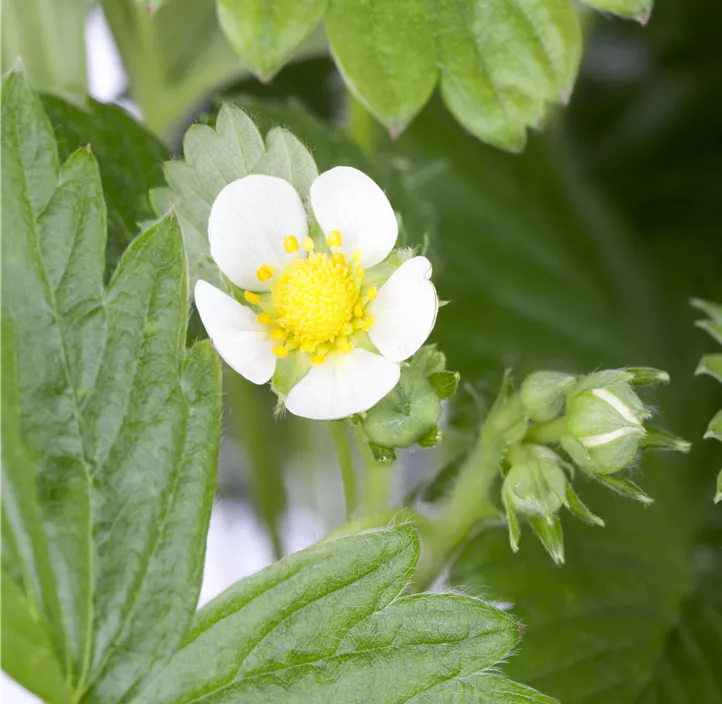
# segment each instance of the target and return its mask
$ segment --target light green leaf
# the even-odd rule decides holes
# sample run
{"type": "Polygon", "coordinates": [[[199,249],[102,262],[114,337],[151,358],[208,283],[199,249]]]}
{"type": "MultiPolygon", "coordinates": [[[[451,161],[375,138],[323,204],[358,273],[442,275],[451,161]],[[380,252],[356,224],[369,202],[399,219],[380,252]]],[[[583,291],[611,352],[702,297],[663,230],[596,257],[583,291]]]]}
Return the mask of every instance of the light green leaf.
{"type": "Polygon", "coordinates": [[[2,72],[10,70],[16,61],[20,60],[33,85],[37,90],[51,92],[79,103],[85,100],[87,89],[87,76],[85,52],[85,20],[89,6],[87,0],[4,0],[2,7],[2,72]]]}
{"type": "Polygon", "coordinates": [[[653,8],[654,0],[582,0],[587,4],[599,10],[613,13],[623,17],[635,19],[646,25],[653,8]]]}
{"type": "Polygon", "coordinates": [[[212,203],[225,185],[251,173],[262,173],[287,179],[305,198],[317,173],[314,161],[307,149],[290,133],[280,128],[271,130],[268,135],[266,145],[253,122],[242,109],[227,103],[220,109],[215,128],[205,125],[192,125],[184,139],[184,159],[166,162],[165,173],[169,187],[151,191],[151,200],[158,215],[162,215],[171,208],[177,213],[183,234],[189,261],[191,288],[199,278],[222,286],[218,270],[211,260],[207,235],[207,225],[212,203]]]}
{"type": "Polygon", "coordinates": [[[61,160],[67,159],[74,150],[88,145],[98,161],[107,210],[108,228],[108,243],[106,249],[106,276],[112,272],[125,249],[138,232],[138,224],[153,217],[153,211],[148,196],[149,189],[164,185],[162,163],[168,156],[167,148],[118,105],[100,103],[88,98],[85,109],[80,109],[54,96],[46,95],[41,98],[46,112],[54,130],[61,160]]]}
{"type": "Polygon", "coordinates": [[[464,127],[483,140],[508,150],[519,151],[524,147],[527,127],[540,127],[544,122],[547,102],[567,102],[571,93],[581,54],[581,29],[568,0],[508,0],[504,2],[482,3],[472,0],[436,0],[436,27],[441,75],[441,91],[447,106],[464,127]]]}
{"type": "MultiPolygon", "coordinates": [[[[59,172],[52,129],[21,73],[12,73],[3,81],[3,194],[2,293],[4,331],[10,328],[15,348],[13,357],[3,356],[3,380],[17,389],[20,437],[34,463],[29,478],[33,485],[2,499],[4,511],[17,520],[3,520],[3,546],[24,564],[12,574],[46,574],[41,539],[31,533],[39,513],[48,545],[50,577],[22,580],[27,600],[36,600],[40,589],[46,604],[58,601],[64,633],[58,634],[50,605],[39,609],[76,699],[92,702],[116,702],[178,647],[197,601],[214,480],[220,418],[220,370],[217,357],[207,342],[193,349],[183,365],[187,310],[186,261],[177,221],[169,216],[137,238],[123,257],[106,292],[103,286],[105,243],[105,211],[98,169],[92,154],[84,149],[74,152],[59,172]]],[[[16,477],[23,467],[8,467],[7,476],[16,477]]]]}
{"type": "Polygon", "coordinates": [[[238,54],[261,80],[268,81],[290,59],[297,48],[319,22],[326,8],[327,0],[217,0],[218,15],[221,27],[229,41],[238,54]]]}
{"type": "Polygon", "coordinates": [[[387,0],[381,3],[370,3],[365,0],[331,0],[326,16],[326,30],[336,62],[348,86],[378,120],[387,126],[393,136],[399,134],[429,99],[437,80],[437,61],[434,47],[433,18],[426,3],[409,0],[387,0]]]}
{"type": "Polygon", "coordinates": [[[512,617],[481,601],[452,593],[400,596],[415,567],[419,551],[417,535],[408,524],[397,527],[326,542],[296,554],[236,584],[200,611],[185,644],[162,673],[134,700],[135,704],[197,702],[303,702],[386,703],[403,701],[436,702],[551,702],[547,697],[503,679],[493,667],[519,642],[519,626],[512,617]]]}
{"type": "Polygon", "coordinates": [[[3,612],[2,625],[2,667],[9,675],[43,700],[52,704],[68,704],[71,700],[62,672],[54,651],[54,645],[36,611],[27,600],[20,587],[3,571],[1,580],[3,612]]]}

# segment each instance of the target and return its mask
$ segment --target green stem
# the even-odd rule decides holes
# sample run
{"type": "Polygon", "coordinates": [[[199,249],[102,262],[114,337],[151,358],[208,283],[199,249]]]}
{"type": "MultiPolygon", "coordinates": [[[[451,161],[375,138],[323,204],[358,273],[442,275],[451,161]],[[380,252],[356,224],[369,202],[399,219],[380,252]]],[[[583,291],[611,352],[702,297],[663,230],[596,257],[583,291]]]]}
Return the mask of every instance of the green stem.
{"type": "Polygon", "coordinates": [[[567,431],[567,420],[565,416],[549,421],[532,425],[528,430],[524,438],[525,442],[537,444],[552,444],[558,442],[567,431]]]}
{"type": "Polygon", "coordinates": [[[329,431],[336,450],[343,485],[346,509],[346,514],[347,520],[350,520],[357,506],[357,501],[356,480],[352,455],[349,443],[349,439],[345,425],[345,421],[331,421],[329,424],[329,431]]]}
{"type": "Polygon", "coordinates": [[[357,98],[349,91],[347,91],[347,113],[346,118],[347,126],[347,130],[350,135],[357,144],[369,157],[374,158],[377,151],[377,126],[374,118],[357,98]]]}
{"type": "Polygon", "coordinates": [[[368,444],[368,439],[362,430],[357,427],[356,432],[357,441],[364,467],[362,516],[369,516],[384,511],[388,506],[393,467],[388,464],[381,464],[375,460],[368,444]]]}
{"type": "Polygon", "coordinates": [[[492,500],[492,490],[508,445],[507,429],[504,424],[505,417],[512,417],[521,403],[519,397],[515,395],[504,402],[502,406],[493,409],[482,427],[476,447],[462,467],[460,473],[436,523],[429,526],[425,532],[425,554],[414,578],[414,590],[423,591],[431,585],[464,542],[485,519],[499,517],[499,510],[492,500]]]}

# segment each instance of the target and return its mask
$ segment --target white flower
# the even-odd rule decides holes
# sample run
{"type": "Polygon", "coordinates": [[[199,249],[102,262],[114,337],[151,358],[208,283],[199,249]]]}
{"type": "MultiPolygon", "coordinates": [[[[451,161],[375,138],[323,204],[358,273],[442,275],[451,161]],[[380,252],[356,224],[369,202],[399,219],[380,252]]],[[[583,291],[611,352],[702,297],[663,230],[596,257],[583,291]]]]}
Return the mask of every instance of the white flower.
{"type": "Polygon", "coordinates": [[[399,231],[394,211],[382,190],[364,173],[349,167],[337,167],[320,175],[310,188],[310,203],[326,242],[317,247],[308,233],[307,215],[299,195],[287,181],[266,175],[250,175],[225,186],[213,204],[209,221],[210,254],[230,281],[245,291],[246,307],[203,280],[196,283],[195,301],[203,323],[218,352],[234,370],[258,385],[271,380],[278,363],[298,362],[298,369],[309,369],[285,396],[285,407],[294,414],[313,419],[338,419],[370,409],[398,383],[401,364],[425,342],[435,322],[439,299],[430,280],[431,264],[424,256],[406,260],[378,289],[367,284],[367,272],[391,254],[399,231]]]}

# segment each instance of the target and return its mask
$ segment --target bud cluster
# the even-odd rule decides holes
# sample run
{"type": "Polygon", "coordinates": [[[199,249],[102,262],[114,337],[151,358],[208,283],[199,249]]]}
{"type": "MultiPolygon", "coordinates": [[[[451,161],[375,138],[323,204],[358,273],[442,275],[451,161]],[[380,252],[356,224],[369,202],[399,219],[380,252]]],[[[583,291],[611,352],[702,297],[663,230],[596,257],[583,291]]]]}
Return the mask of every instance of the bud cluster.
{"type": "Polygon", "coordinates": [[[508,448],[503,469],[504,477],[501,494],[508,521],[511,546],[517,551],[521,532],[519,517],[524,515],[556,563],[563,562],[562,528],[558,513],[563,506],[580,519],[593,525],[605,525],[577,497],[571,486],[575,466],[591,477],[617,492],[646,503],[653,501],[639,487],[620,473],[635,463],[642,448],[651,447],[686,452],[690,444],[646,424],[653,414],[636,393],[635,387],[669,381],[668,375],[663,371],[647,368],[631,368],[621,370],[607,370],[580,377],[544,371],[531,374],[523,381],[519,395],[527,423],[525,437],[508,448]],[[568,460],[563,459],[558,450],[562,451],[568,460]]]}

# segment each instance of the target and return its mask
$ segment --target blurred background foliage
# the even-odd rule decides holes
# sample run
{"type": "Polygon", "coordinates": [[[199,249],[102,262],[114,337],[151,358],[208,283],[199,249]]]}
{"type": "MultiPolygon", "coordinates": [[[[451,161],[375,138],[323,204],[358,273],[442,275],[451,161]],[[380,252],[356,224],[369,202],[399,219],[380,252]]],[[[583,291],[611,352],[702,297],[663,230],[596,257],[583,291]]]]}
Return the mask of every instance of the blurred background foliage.
{"type": "MultiPolygon", "coordinates": [[[[320,171],[338,163],[354,164],[374,175],[390,194],[411,244],[429,243],[438,291],[451,304],[443,309],[433,336],[455,370],[490,396],[503,367],[512,367],[516,376],[545,367],[574,373],[633,363],[668,369],[674,383],[656,396],[666,427],[696,443],[690,457],[646,456],[637,481],[658,501],[648,510],[588,486],[580,493],[587,504],[607,522],[604,531],[566,520],[567,565],[558,569],[531,539],[512,557],[503,526],[470,542],[451,571],[452,583],[513,605],[528,627],[523,649],[510,663],[510,674],[566,702],[721,702],[722,693],[722,512],[711,504],[720,447],[699,440],[720,401],[720,387],[692,375],[709,342],[694,328],[690,297],[722,301],[722,57],[718,36],[722,5],[701,0],[659,0],[649,26],[585,15],[586,48],[571,106],[554,110],[543,132],[531,134],[524,154],[512,156],[480,143],[455,122],[436,93],[400,138],[393,140],[346,91],[319,30],[312,33],[294,59],[267,86],[253,78],[228,45],[218,25],[213,0],[172,0],[153,13],[131,0],[101,0],[128,77],[126,94],[144,118],[144,129],[119,108],[87,100],[82,32],[89,4],[84,0],[27,2],[45,20],[23,61],[36,87],[49,93],[44,103],[60,137],[62,156],[89,141],[99,160],[109,211],[108,272],[135,233],[135,224],[153,217],[146,191],[163,183],[162,160],[180,154],[182,133],[192,121],[213,120],[221,101],[236,101],[257,120],[263,132],[275,125],[286,126],[312,150],[320,171]]],[[[227,373],[220,493],[249,502],[268,530],[277,555],[289,550],[280,529],[290,510],[302,505],[328,530],[342,522],[339,484],[325,431],[297,418],[272,419],[273,395],[227,373]]],[[[441,464],[442,450],[415,453],[388,471],[398,498],[441,464]]],[[[5,67],[28,37],[8,17],[21,0],[8,0],[3,7],[3,62],[5,67]]]]}

